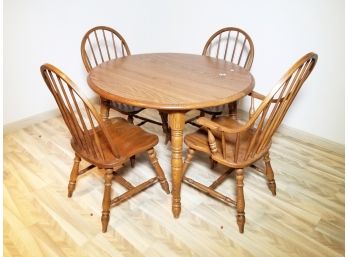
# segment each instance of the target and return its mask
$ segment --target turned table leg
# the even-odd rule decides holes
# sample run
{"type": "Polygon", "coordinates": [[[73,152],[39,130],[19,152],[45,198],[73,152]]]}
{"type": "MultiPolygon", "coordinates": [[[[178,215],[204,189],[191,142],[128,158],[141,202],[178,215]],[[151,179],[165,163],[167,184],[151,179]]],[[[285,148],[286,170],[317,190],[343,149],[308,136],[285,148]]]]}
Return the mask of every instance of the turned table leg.
{"type": "Polygon", "coordinates": [[[171,143],[172,155],[171,162],[172,184],[172,211],[175,218],[179,217],[181,210],[181,200],[180,196],[181,186],[182,173],[183,163],[182,155],[183,141],[183,130],[185,122],[185,116],[183,112],[178,112],[169,114],[169,119],[171,130],[171,143]]]}

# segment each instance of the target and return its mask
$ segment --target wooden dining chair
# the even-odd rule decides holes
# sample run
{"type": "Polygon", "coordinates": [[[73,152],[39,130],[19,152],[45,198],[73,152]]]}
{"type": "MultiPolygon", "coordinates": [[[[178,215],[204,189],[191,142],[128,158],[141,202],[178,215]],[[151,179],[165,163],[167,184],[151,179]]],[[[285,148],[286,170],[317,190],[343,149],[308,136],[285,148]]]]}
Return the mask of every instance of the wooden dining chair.
{"type": "Polygon", "coordinates": [[[72,136],[71,145],[75,153],[75,157],[68,186],[68,197],[71,197],[75,188],[77,177],[83,174],[95,166],[100,169],[104,169],[105,173],[105,183],[101,217],[102,227],[102,231],[106,232],[109,220],[110,208],[119,204],[159,181],[162,188],[168,195],[169,191],[168,184],[162,169],[159,164],[155,152],[154,147],[158,142],[158,137],[145,131],[139,127],[129,123],[124,119],[119,117],[103,121],[94,108],[87,100],[72,81],[61,71],[52,65],[48,64],[41,65],[41,73],[43,78],[56,101],[61,112],[63,118],[72,136]],[[135,186],[120,176],[120,170],[129,157],[145,152],[146,151],[156,173],[156,176],[139,185],[135,186]],[[125,187],[128,191],[117,197],[111,199],[111,184],[113,179],[125,187]],[[88,167],[79,171],[79,164],[82,158],[92,164],[88,167]]]}
{"type": "Polygon", "coordinates": [[[317,55],[313,53],[308,53],[295,63],[280,80],[268,96],[264,96],[258,93],[254,92],[250,94],[252,101],[251,107],[249,113],[249,119],[245,122],[236,120],[229,116],[222,116],[212,120],[202,117],[196,121],[203,127],[197,131],[188,135],[184,139],[186,144],[189,148],[183,169],[183,182],[184,182],[228,204],[236,206],[237,212],[237,223],[242,234],[244,230],[245,216],[244,210],[245,206],[243,188],[244,168],[250,166],[266,175],[268,182],[268,186],[273,195],[276,195],[276,185],[273,172],[270,161],[269,152],[272,137],[280,124],[293,101],[304,82],[312,71],[317,61],[317,55]],[[209,186],[206,186],[189,178],[184,175],[192,158],[195,151],[200,151],[210,155],[213,160],[230,168],[209,186]],[[235,170],[236,178],[236,201],[216,191],[216,188],[235,170]],[[262,158],[265,164],[264,170],[256,166],[255,167],[254,163],[262,158]],[[254,107],[254,97],[262,101],[256,111],[254,107]]]}
{"type": "MultiPolygon", "coordinates": [[[[110,27],[102,26],[98,26],[89,30],[84,36],[81,43],[81,54],[83,62],[87,72],[90,72],[92,68],[104,62],[126,56],[131,55],[129,48],[125,40],[120,33],[110,27]]],[[[101,115],[103,120],[108,119],[110,108],[128,116],[128,120],[130,123],[134,123],[134,118],[138,118],[142,121],[136,125],[140,126],[148,122],[162,126],[163,131],[166,136],[166,143],[168,142],[170,133],[168,127],[168,117],[167,113],[159,112],[162,123],[149,118],[137,115],[140,112],[145,109],[134,106],[104,99],[101,96],[101,115]]]]}
{"type": "MultiPolygon", "coordinates": [[[[254,54],[254,48],[253,41],[247,33],[241,29],[233,27],[227,27],[219,30],[212,35],[208,40],[205,45],[203,50],[202,55],[211,57],[233,63],[238,65],[250,71],[253,62],[254,54]]],[[[237,110],[237,101],[224,105],[217,106],[204,108],[200,109],[200,115],[192,118],[185,122],[196,126],[195,120],[199,117],[203,117],[205,113],[212,115],[212,118],[222,114],[225,108],[228,108],[228,112],[232,117],[236,118],[237,110]]]]}

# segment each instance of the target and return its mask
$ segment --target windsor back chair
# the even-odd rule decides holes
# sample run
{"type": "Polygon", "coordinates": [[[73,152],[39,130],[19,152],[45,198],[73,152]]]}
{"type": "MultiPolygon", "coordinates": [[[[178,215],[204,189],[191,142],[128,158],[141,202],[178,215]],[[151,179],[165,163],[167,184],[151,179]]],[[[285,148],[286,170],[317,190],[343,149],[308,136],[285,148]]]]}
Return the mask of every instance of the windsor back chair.
{"type": "Polygon", "coordinates": [[[68,186],[68,197],[71,197],[75,188],[77,177],[83,174],[95,166],[105,170],[105,182],[101,221],[102,223],[102,231],[106,232],[109,220],[110,207],[113,207],[117,205],[159,181],[164,191],[169,194],[169,189],[168,184],[162,169],[159,164],[155,152],[154,147],[158,142],[158,136],[146,132],[139,127],[129,123],[124,118],[116,118],[103,121],[94,108],[85,98],[74,83],[61,71],[52,65],[48,64],[41,65],[41,73],[43,78],[56,101],[66,124],[72,136],[71,145],[75,152],[75,158],[68,186]],[[134,186],[122,177],[120,175],[120,169],[129,157],[146,151],[156,173],[156,177],[150,179],[140,185],[134,186]],[[113,177],[119,183],[127,189],[125,193],[111,200],[111,185],[113,177]],[[81,158],[92,164],[88,167],[79,171],[79,165],[81,158]]]}
{"type": "MultiPolygon", "coordinates": [[[[203,50],[202,55],[211,57],[234,63],[250,71],[253,62],[254,54],[254,47],[253,42],[249,35],[244,31],[238,28],[232,27],[227,27],[219,30],[212,35],[208,40],[205,45],[203,50]]],[[[237,110],[237,101],[224,105],[217,106],[200,109],[200,117],[204,116],[205,113],[212,115],[213,118],[218,115],[222,114],[224,108],[228,108],[229,113],[232,117],[236,118],[237,110]]],[[[191,124],[195,125],[193,122],[198,116],[187,121],[191,124]]]]}
{"type": "Polygon", "coordinates": [[[249,113],[249,121],[244,122],[228,117],[222,117],[212,120],[202,117],[196,121],[203,127],[196,132],[186,136],[184,140],[189,148],[188,152],[183,168],[184,175],[186,171],[195,151],[200,151],[210,155],[212,159],[230,168],[209,186],[206,186],[183,175],[183,181],[188,184],[226,203],[236,206],[237,212],[237,223],[242,234],[244,230],[245,217],[244,210],[245,206],[243,188],[243,168],[250,166],[262,172],[266,175],[268,182],[268,186],[273,195],[276,195],[276,186],[269,156],[269,150],[271,146],[271,140],[273,135],[279,126],[294,99],[304,82],[312,71],[317,61],[317,55],[313,53],[308,53],[295,63],[280,80],[268,96],[264,96],[258,93],[254,92],[250,94],[252,101],[251,107],[249,113]],[[214,190],[235,170],[236,174],[236,201],[214,190]],[[265,169],[263,170],[255,166],[254,163],[263,157],[265,164],[265,169]],[[254,107],[254,97],[262,101],[256,111],[254,107]]]}
{"type": "MultiPolygon", "coordinates": [[[[81,45],[81,54],[83,62],[88,73],[96,66],[104,62],[120,58],[131,55],[129,48],[125,40],[120,33],[110,27],[102,26],[98,26],[87,31],[82,40],[81,45]]],[[[137,125],[140,126],[148,122],[161,126],[166,136],[166,144],[169,140],[168,115],[163,112],[159,112],[162,123],[142,116],[136,115],[144,109],[135,106],[107,100],[101,97],[101,110],[100,110],[103,120],[108,119],[110,107],[119,112],[128,116],[128,120],[130,123],[134,123],[134,117],[143,120],[137,125]]]]}

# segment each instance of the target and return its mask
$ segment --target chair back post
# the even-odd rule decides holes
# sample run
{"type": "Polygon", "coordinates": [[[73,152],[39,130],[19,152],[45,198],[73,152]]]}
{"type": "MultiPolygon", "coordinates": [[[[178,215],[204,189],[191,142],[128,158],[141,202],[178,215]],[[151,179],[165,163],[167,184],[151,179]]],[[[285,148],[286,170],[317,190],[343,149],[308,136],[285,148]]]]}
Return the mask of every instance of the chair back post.
{"type": "Polygon", "coordinates": [[[54,66],[50,64],[43,64],[40,69],[42,76],[48,87],[55,99],[65,122],[72,136],[72,140],[79,149],[80,151],[84,151],[93,158],[100,158],[104,160],[104,154],[102,149],[100,137],[104,137],[113,155],[117,158],[119,157],[117,147],[110,142],[112,142],[110,136],[101,119],[94,108],[76,86],[64,73],[54,66]]]}
{"type": "Polygon", "coordinates": [[[131,54],[128,45],[125,40],[120,33],[113,29],[109,27],[105,26],[98,26],[89,30],[84,36],[81,42],[81,54],[84,65],[88,73],[94,67],[106,61],[126,56],[131,54]]]}
{"type": "Polygon", "coordinates": [[[233,27],[226,27],[214,33],[208,40],[205,45],[203,50],[202,55],[214,57],[218,59],[222,59],[236,64],[250,71],[253,62],[254,56],[254,48],[253,41],[247,33],[241,29],[233,27]]]}

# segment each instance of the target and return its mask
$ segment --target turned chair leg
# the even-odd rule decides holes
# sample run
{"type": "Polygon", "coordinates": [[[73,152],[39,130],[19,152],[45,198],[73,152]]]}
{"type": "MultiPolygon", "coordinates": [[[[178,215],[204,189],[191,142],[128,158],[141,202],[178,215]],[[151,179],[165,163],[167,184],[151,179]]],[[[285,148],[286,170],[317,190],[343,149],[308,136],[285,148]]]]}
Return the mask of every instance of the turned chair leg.
{"type": "Polygon", "coordinates": [[[111,186],[113,175],[113,169],[106,169],[105,175],[104,194],[102,205],[102,214],[101,218],[102,226],[102,231],[104,234],[107,230],[108,225],[110,217],[110,213],[111,195],[111,186]]]}
{"type": "Polygon", "coordinates": [[[237,219],[237,223],[239,228],[239,232],[242,233],[244,232],[245,216],[245,211],[244,213],[245,205],[244,195],[243,188],[244,184],[243,183],[244,178],[243,169],[236,169],[236,187],[237,185],[236,192],[236,199],[237,219]]]}
{"type": "Polygon", "coordinates": [[[237,118],[237,101],[233,102],[228,104],[228,110],[229,116],[230,114],[232,118],[236,120],[237,118]]]}
{"type": "Polygon", "coordinates": [[[166,134],[165,140],[165,144],[167,144],[171,139],[171,130],[168,126],[168,130],[166,134]]]}
{"type": "Polygon", "coordinates": [[[269,153],[268,151],[264,157],[265,169],[266,175],[268,182],[268,187],[270,191],[271,191],[274,196],[276,195],[276,183],[275,183],[273,170],[271,166],[269,155],[269,153]]]}
{"type": "Polygon", "coordinates": [[[190,147],[187,151],[187,155],[185,159],[183,165],[182,176],[183,178],[185,174],[189,165],[190,164],[192,159],[195,152],[195,150],[191,148],[190,147]]]}
{"type": "Polygon", "coordinates": [[[165,135],[165,144],[167,144],[169,142],[170,138],[170,130],[168,124],[168,114],[163,112],[159,112],[161,118],[162,124],[162,128],[163,132],[165,135]]]}
{"type": "Polygon", "coordinates": [[[132,168],[134,168],[135,164],[135,156],[136,155],[130,157],[130,163],[132,168]]]}
{"type": "Polygon", "coordinates": [[[70,198],[72,195],[76,185],[76,181],[78,176],[79,168],[79,166],[81,159],[78,155],[75,154],[74,162],[72,170],[70,176],[70,178],[68,186],[68,197],[70,198]]]}
{"type": "Polygon", "coordinates": [[[102,120],[105,121],[109,118],[109,114],[110,110],[109,101],[103,98],[100,98],[100,112],[102,120]]]}
{"type": "Polygon", "coordinates": [[[130,124],[134,124],[134,119],[133,115],[129,114],[131,115],[128,115],[127,119],[130,124]]]}
{"type": "Polygon", "coordinates": [[[211,166],[209,167],[212,169],[214,169],[217,163],[217,161],[213,160],[211,156],[209,157],[211,166]]]}
{"type": "Polygon", "coordinates": [[[159,165],[155,150],[152,147],[151,149],[147,151],[149,158],[154,168],[157,175],[157,177],[163,190],[168,194],[170,193],[169,186],[163,171],[160,165],[159,165]]]}

